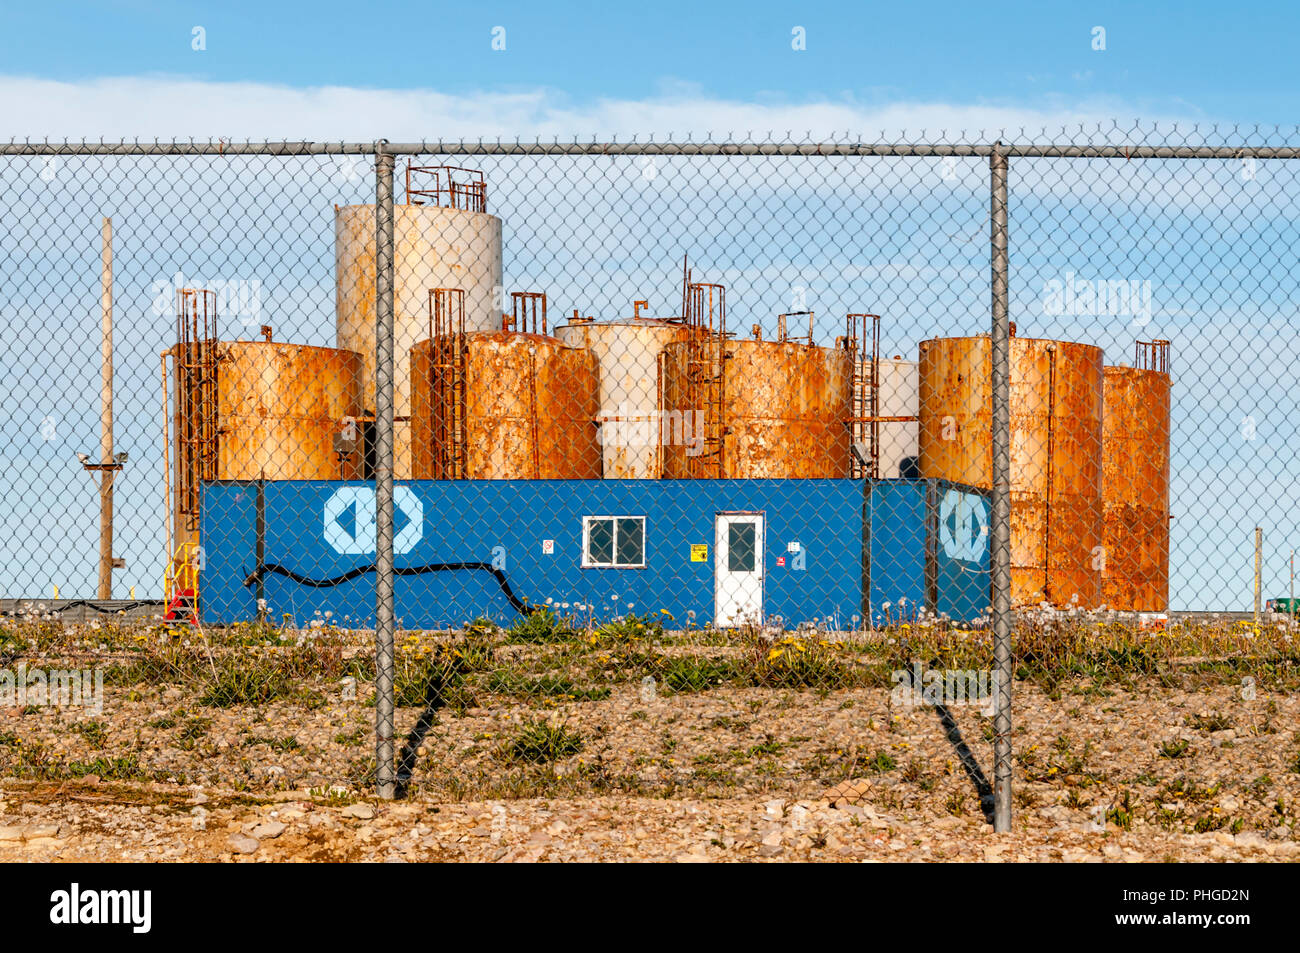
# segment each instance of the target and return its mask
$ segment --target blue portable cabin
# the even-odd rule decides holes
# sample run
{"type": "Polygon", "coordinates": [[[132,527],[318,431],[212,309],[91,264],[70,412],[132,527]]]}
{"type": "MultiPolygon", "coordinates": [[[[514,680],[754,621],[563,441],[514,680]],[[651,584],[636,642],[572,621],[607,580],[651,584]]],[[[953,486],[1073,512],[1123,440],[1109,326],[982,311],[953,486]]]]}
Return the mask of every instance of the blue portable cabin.
{"type": "MultiPolygon", "coordinates": [[[[552,603],[563,613],[600,619],[664,610],[680,625],[726,624],[753,617],[790,626],[809,621],[849,629],[860,618],[883,619],[882,603],[927,607],[955,618],[975,618],[987,603],[988,546],[952,545],[953,534],[969,530],[973,508],[987,525],[987,493],[926,480],[773,479],[769,480],[580,480],[402,481],[395,489],[395,591],[399,626],[426,629],[453,628],[479,616],[507,625],[530,605],[552,603]]],[[[286,614],[301,624],[320,617],[342,626],[367,627],[374,625],[374,490],[369,482],[307,481],[221,482],[203,486],[201,536],[204,558],[199,590],[200,618],[215,625],[256,618],[260,602],[274,619],[286,614]]]]}

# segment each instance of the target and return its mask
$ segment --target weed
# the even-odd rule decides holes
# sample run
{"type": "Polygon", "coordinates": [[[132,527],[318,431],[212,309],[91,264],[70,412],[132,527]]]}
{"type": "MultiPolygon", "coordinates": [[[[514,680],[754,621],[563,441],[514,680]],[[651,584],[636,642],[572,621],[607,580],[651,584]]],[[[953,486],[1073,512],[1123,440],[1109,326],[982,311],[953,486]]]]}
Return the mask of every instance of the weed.
{"type": "Polygon", "coordinates": [[[540,720],[526,723],[518,733],[502,750],[507,760],[536,764],[555,762],[572,756],[581,751],[584,743],[581,735],[562,724],[555,725],[540,720]]]}

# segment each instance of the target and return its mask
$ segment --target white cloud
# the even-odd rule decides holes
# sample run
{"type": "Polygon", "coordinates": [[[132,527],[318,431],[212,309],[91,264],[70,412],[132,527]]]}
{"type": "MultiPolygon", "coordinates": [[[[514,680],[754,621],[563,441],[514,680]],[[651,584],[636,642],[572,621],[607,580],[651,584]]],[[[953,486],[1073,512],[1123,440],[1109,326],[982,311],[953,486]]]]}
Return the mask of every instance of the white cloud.
{"type": "Polygon", "coordinates": [[[394,141],[532,137],[570,139],[664,136],[821,139],[862,136],[865,140],[939,138],[990,139],[1004,130],[1019,137],[1058,138],[1064,128],[1110,126],[1113,116],[1134,114],[1131,105],[1096,99],[1032,108],[1006,104],[959,104],[908,102],[861,103],[851,98],[797,102],[729,100],[711,97],[692,84],[665,82],[656,96],[642,100],[608,99],[579,102],[550,89],[451,95],[432,90],[392,90],[334,86],[300,88],[251,82],[211,82],[157,74],[68,82],[0,75],[0,131],[19,138],[120,138],[345,139],[361,142],[382,136],[394,141]]]}

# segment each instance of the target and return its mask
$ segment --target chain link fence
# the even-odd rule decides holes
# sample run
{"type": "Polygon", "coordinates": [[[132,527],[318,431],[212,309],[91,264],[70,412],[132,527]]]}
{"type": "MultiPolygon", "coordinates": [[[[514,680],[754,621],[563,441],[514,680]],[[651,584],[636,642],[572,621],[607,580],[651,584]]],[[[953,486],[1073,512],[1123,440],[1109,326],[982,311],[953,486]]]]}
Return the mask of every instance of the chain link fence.
{"type": "Polygon", "coordinates": [[[924,818],[984,817],[1000,828],[1080,817],[1098,828],[1291,837],[1297,751],[1281,727],[1296,708],[1292,575],[1297,280],[1297,148],[1266,136],[1119,128],[1016,143],[122,144],[0,146],[0,303],[6,323],[2,654],[19,720],[0,736],[3,770],[21,779],[87,776],[477,801],[542,797],[789,797],[924,818]],[[72,674],[100,705],[66,707],[54,699],[72,674]],[[39,698],[29,674],[49,670],[39,698]]]}

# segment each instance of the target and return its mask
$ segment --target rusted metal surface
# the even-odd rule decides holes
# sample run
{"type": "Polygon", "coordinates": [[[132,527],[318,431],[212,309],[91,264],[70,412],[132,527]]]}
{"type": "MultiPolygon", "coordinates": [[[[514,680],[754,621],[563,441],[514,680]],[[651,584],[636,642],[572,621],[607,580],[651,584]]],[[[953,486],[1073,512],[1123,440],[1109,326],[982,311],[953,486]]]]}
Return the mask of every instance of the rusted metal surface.
{"type": "MultiPolygon", "coordinates": [[[[436,205],[394,205],[394,350],[395,478],[402,479],[411,477],[410,430],[410,348],[427,337],[429,291],[438,287],[465,291],[464,313],[467,331],[493,331],[501,329],[502,243],[500,218],[482,212],[436,205]]],[[[375,407],[375,208],[372,204],[335,208],[337,346],[363,354],[362,395],[365,410],[372,415],[375,407]]]]}
{"type": "MultiPolygon", "coordinates": [[[[1171,377],[1164,371],[1108,365],[1104,370],[1103,467],[1102,475],[1105,563],[1102,583],[1104,604],[1113,609],[1164,612],[1168,606],[1168,586],[1170,531],[1170,441],[1171,377]]],[[[1157,366],[1168,367],[1167,356],[1152,362],[1157,366]]]]}
{"type": "Polygon", "coordinates": [[[197,501],[186,492],[186,475],[202,471],[200,480],[331,480],[361,477],[361,450],[346,456],[335,451],[335,436],[363,417],[360,395],[362,357],[354,352],[286,343],[190,341],[176,345],[163,354],[163,371],[166,376],[168,360],[180,369],[183,351],[212,371],[211,382],[190,380],[188,387],[212,388],[211,402],[184,398],[185,380],[181,375],[163,385],[178,398],[170,403],[171,444],[168,456],[175,473],[170,483],[175,545],[197,542],[197,501]],[[210,428],[211,438],[203,452],[204,468],[194,460],[195,444],[184,442],[183,436],[210,428]],[[194,414],[206,414],[208,421],[194,421],[194,414]]]}
{"type": "MultiPolygon", "coordinates": [[[[852,359],[846,349],[754,340],[728,340],[722,345],[723,361],[706,371],[722,379],[725,417],[720,472],[706,474],[723,478],[808,478],[849,476],[849,433],[846,424],[852,409],[852,359]]],[[[664,395],[666,412],[692,426],[692,433],[707,429],[710,409],[691,406],[692,343],[669,343],[664,352],[664,395]],[[705,419],[698,424],[697,410],[705,419]]],[[[675,439],[663,448],[665,477],[699,477],[691,455],[702,449],[701,444],[675,439]]]]}
{"type": "Polygon", "coordinates": [[[607,479],[656,479],[663,476],[661,440],[672,440],[673,420],[660,415],[661,400],[660,358],[668,344],[687,340],[690,331],[680,318],[647,318],[639,315],[646,302],[636,301],[634,318],[605,322],[578,321],[558,327],[555,334],[564,343],[589,350],[597,361],[599,376],[599,405],[596,420],[602,459],[602,476],[607,479]]]}
{"type": "Polygon", "coordinates": [[[432,338],[417,343],[411,353],[413,468],[416,479],[587,479],[600,477],[601,455],[594,422],[597,413],[598,375],[595,356],[585,349],[569,347],[553,337],[505,331],[465,333],[458,342],[432,338]],[[460,420],[447,420],[448,404],[438,397],[449,388],[448,374],[463,374],[464,407],[454,409],[460,420]],[[463,427],[462,456],[448,454],[442,435],[463,427]]]}
{"type": "MultiPolygon", "coordinates": [[[[1010,358],[1012,599],[1019,606],[1042,602],[1095,608],[1101,603],[1102,529],[1101,482],[1102,426],[1102,349],[1086,344],[1012,337],[1010,358]]],[[[919,378],[919,450],[921,475],[989,488],[992,484],[992,404],[990,386],[991,348],[989,337],[932,339],[921,343],[919,378]]]]}
{"type": "Polygon", "coordinates": [[[487,189],[484,174],[480,170],[451,166],[417,166],[408,161],[405,180],[406,203],[413,205],[432,205],[478,212],[486,212],[486,195],[487,189]]]}
{"type": "Polygon", "coordinates": [[[664,392],[665,414],[689,413],[695,422],[689,452],[664,452],[665,459],[684,460],[684,471],[673,475],[697,478],[723,478],[728,472],[726,435],[730,432],[726,346],[730,336],[727,325],[726,290],[722,284],[690,281],[691,273],[684,260],[684,316],[689,335],[683,345],[681,393],[671,397],[664,392]]]}
{"type": "Polygon", "coordinates": [[[259,342],[222,342],[217,344],[218,468],[219,479],[319,480],[349,478],[359,464],[358,453],[341,462],[335,449],[334,434],[362,415],[360,392],[361,355],[354,352],[292,344],[259,342]]]}

